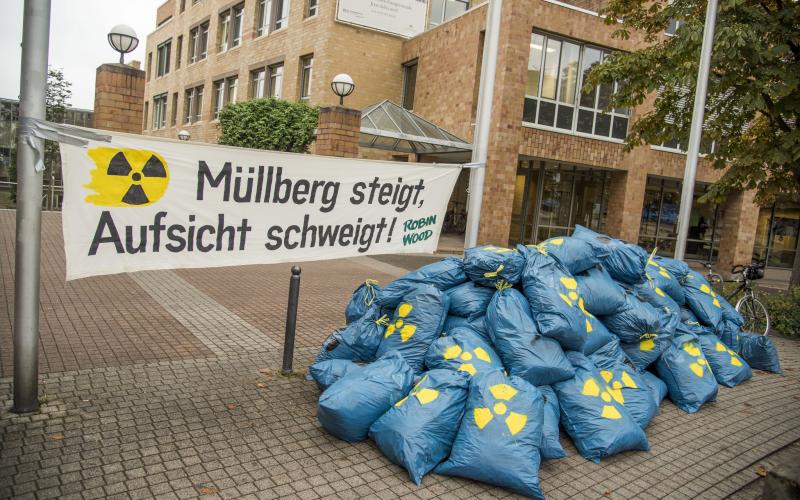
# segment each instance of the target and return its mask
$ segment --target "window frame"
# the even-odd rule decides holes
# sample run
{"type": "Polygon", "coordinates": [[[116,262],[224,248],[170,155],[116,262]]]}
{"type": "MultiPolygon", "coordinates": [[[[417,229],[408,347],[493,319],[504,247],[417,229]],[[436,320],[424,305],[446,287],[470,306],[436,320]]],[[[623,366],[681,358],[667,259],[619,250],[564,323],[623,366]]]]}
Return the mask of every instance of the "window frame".
{"type": "MultiPolygon", "coordinates": [[[[526,120],[523,109],[522,125],[525,127],[539,129],[622,144],[626,139],[614,137],[614,123],[616,119],[626,119],[625,138],[630,127],[631,114],[629,110],[612,109],[607,111],[598,107],[600,98],[600,85],[593,89],[593,109],[581,104],[582,89],[584,82],[584,70],[583,66],[586,55],[587,49],[593,49],[600,52],[599,63],[613,51],[597,45],[576,40],[542,31],[532,30],[531,35],[531,44],[533,44],[533,37],[537,35],[542,37],[541,58],[539,62],[539,78],[537,86],[538,96],[529,95],[526,82],[524,101],[532,100],[536,101],[536,110],[533,122],[526,120]],[[578,47],[578,58],[576,62],[577,73],[574,94],[569,102],[561,101],[562,65],[565,42],[578,47]],[[555,74],[555,94],[553,98],[542,96],[542,89],[545,78],[545,65],[548,53],[548,44],[550,40],[559,42],[558,57],[555,74]],[[537,123],[541,109],[542,101],[555,106],[552,125],[537,123]],[[558,127],[558,106],[572,107],[571,124],[570,128],[558,127]],[[592,112],[592,133],[578,130],[579,118],[580,111],[592,112]],[[601,135],[596,133],[598,116],[609,116],[608,135],[601,135]]],[[[612,88],[611,95],[618,89],[619,82],[614,81],[612,88]]]]}
{"type": "Polygon", "coordinates": [[[418,58],[403,64],[403,76],[402,89],[401,104],[403,108],[413,111],[415,96],[416,92],[415,92],[418,69],[418,58]],[[411,93],[410,104],[410,108],[407,104],[409,99],[407,90],[408,90],[409,75],[412,67],[414,72],[414,85],[411,93]]]}
{"type": "Polygon", "coordinates": [[[212,85],[212,120],[218,120],[220,111],[229,103],[236,103],[238,96],[238,91],[239,81],[238,74],[215,80],[212,85]]]}
{"type": "Polygon", "coordinates": [[[281,62],[266,66],[266,83],[265,90],[268,94],[267,97],[273,97],[281,100],[285,73],[284,63],[281,62]],[[275,86],[279,87],[277,93],[275,91],[275,86]],[[276,86],[275,82],[279,83],[276,86]]]}
{"type": "Polygon", "coordinates": [[[170,125],[173,127],[177,126],[178,104],[178,92],[174,92],[172,95],[172,106],[170,120],[170,125]]]}
{"type": "Polygon", "coordinates": [[[430,7],[427,22],[427,29],[430,29],[445,23],[454,18],[457,17],[470,9],[472,5],[470,0],[442,0],[440,16],[438,21],[434,22],[434,8],[435,6],[433,1],[430,2],[430,7]],[[447,6],[448,2],[453,3],[465,4],[465,9],[454,16],[449,18],[446,17],[447,11],[447,6]]]}
{"type": "Polygon", "coordinates": [[[319,10],[319,0],[306,0],[306,6],[304,14],[304,18],[309,18],[313,17],[317,15],[319,10]]]}
{"type": "Polygon", "coordinates": [[[189,52],[188,65],[197,63],[206,59],[208,55],[208,35],[210,23],[207,19],[190,29],[189,36],[189,41],[188,48],[189,52]]]}
{"type": "Polygon", "coordinates": [[[192,124],[202,122],[202,102],[204,94],[204,85],[202,84],[185,89],[184,94],[184,124],[190,125],[192,124]]]}
{"type": "Polygon", "coordinates": [[[250,99],[258,99],[266,97],[267,87],[267,67],[262,67],[260,68],[256,68],[250,71],[250,87],[249,91],[250,99]],[[259,96],[259,86],[261,91],[259,96]],[[257,78],[259,74],[261,78],[257,78]]]}
{"type": "Polygon", "coordinates": [[[166,117],[168,93],[164,92],[153,97],[152,130],[160,130],[166,128],[166,117]]]}
{"type": "Polygon", "coordinates": [[[170,70],[170,62],[172,38],[170,38],[157,45],[156,56],[156,78],[160,78],[168,74],[170,70]]]}
{"type": "Polygon", "coordinates": [[[183,46],[183,42],[184,36],[180,34],[177,38],[176,48],[175,55],[175,70],[180,69],[181,65],[182,54],[183,46]]]}
{"type": "Polygon", "coordinates": [[[304,101],[309,101],[312,94],[311,89],[311,85],[313,78],[313,70],[314,54],[309,54],[300,57],[300,76],[299,80],[300,86],[300,91],[298,92],[299,100],[304,101]],[[305,95],[306,88],[307,86],[307,92],[305,95]]]}

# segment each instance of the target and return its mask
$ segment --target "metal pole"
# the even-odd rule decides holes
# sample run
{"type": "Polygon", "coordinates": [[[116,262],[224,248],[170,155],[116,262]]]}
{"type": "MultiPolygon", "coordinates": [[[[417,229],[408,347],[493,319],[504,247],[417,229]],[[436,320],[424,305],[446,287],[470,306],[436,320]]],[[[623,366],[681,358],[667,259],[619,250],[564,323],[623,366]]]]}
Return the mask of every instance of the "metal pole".
{"type": "Polygon", "coordinates": [[[49,190],[48,198],[50,199],[48,204],[50,212],[51,211],[55,210],[54,195],[55,194],[54,187],[54,182],[55,178],[52,172],[52,164],[51,166],[51,170],[49,190]]]}
{"type": "Polygon", "coordinates": [[[290,279],[289,297],[287,309],[283,355],[282,372],[285,375],[292,372],[293,356],[295,340],[295,334],[300,282],[301,267],[293,266],[291,270],[292,275],[290,279]]]}
{"type": "MultiPolygon", "coordinates": [[[[17,175],[18,189],[16,221],[15,284],[15,312],[13,337],[14,355],[14,404],[11,411],[18,413],[30,412],[38,409],[39,286],[40,278],[41,217],[42,205],[43,175],[34,170],[36,152],[20,134],[18,127],[17,148],[17,175]]],[[[25,0],[24,8],[19,115],[21,120],[28,118],[44,119],[47,76],[50,10],[50,0],[25,0]]],[[[39,153],[44,151],[42,139],[34,139],[39,153]]]]}
{"type": "Polygon", "coordinates": [[[690,135],[685,168],[678,222],[678,231],[675,252],[675,259],[683,260],[687,241],[694,190],[699,151],[703,124],[708,81],[713,43],[717,10],[717,0],[708,0],[695,95],[690,135]]]}
{"type": "Polygon", "coordinates": [[[475,130],[473,138],[472,162],[484,166],[471,169],[470,174],[467,213],[467,228],[465,238],[464,247],[469,248],[477,245],[483,194],[484,181],[486,166],[492,110],[494,87],[499,46],[499,35],[501,18],[502,0],[489,0],[484,43],[475,130]]]}

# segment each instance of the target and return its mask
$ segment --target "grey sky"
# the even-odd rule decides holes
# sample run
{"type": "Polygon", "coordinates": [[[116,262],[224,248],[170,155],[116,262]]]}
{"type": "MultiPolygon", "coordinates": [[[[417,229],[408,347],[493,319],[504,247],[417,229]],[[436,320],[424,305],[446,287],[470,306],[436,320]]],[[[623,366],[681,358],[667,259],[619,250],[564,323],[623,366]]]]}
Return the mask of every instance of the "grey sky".
{"type": "MultiPolygon", "coordinates": [[[[165,0],[52,0],[49,60],[50,67],[63,69],[66,79],[72,83],[72,97],[69,103],[74,107],[91,109],[94,105],[94,90],[95,70],[101,63],[118,62],[119,55],[108,44],[106,36],[111,27],[120,23],[132,26],[140,39],[139,47],[131,54],[126,56],[126,62],[135,59],[143,61],[146,35],[155,29],[156,8],[165,0]]],[[[0,97],[17,99],[19,94],[21,43],[22,33],[23,0],[0,0],[0,60],[3,64],[3,69],[0,73],[0,97]]]]}

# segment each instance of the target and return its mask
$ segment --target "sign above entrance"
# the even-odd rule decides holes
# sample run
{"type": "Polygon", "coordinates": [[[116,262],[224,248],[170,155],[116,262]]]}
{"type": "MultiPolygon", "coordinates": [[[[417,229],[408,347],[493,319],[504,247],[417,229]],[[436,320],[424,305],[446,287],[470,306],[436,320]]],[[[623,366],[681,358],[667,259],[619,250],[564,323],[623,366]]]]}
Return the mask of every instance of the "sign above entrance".
{"type": "Polygon", "coordinates": [[[63,227],[68,279],[141,270],[226,266],[321,260],[390,253],[431,253],[436,250],[449,198],[461,166],[402,163],[295,154],[183,142],[114,133],[106,138],[88,139],[81,145],[61,143],[64,182],[63,227]]]}
{"type": "Polygon", "coordinates": [[[336,20],[408,38],[421,34],[425,29],[428,1],[424,0],[338,0],[336,20]]]}

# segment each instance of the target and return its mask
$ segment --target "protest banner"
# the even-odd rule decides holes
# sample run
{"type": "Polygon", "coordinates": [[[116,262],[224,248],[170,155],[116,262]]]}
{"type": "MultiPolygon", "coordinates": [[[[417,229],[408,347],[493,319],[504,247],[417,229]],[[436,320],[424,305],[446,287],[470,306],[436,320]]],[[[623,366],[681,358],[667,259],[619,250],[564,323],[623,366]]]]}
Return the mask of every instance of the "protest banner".
{"type": "Polygon", "coordinates": [[[145,270],[299,262],[391,253],[431,253],[436,250],[449,198],[461,167],[457,165],[387,162],[254,150],[209,144],[191,143],[124,134],[110,134],[110,141],[87,140],[85,145],[61,144],[64,184],[63,221],[67,280],[97,275],[145,270]]]}

